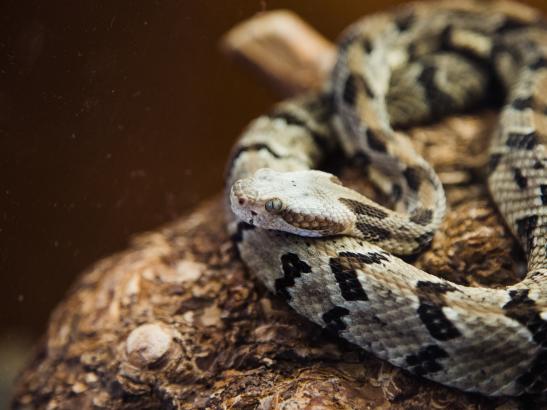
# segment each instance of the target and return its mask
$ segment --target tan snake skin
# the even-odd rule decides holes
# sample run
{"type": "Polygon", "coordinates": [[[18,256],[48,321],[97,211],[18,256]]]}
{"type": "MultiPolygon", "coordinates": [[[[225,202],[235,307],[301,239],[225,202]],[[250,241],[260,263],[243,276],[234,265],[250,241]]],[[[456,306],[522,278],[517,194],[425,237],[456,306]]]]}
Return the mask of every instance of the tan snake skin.
{"type": "Polygon", "coordinates": [[[535,11],[512,2],[448,2],[416,3],[393,12],[366,17],[349,28],[340,40],[337,64],[324,91],[282,103],[271,113],[253,121],[236,144],[228,170],[227,197],[232,209],[231,224],[240,255],[251,271],[269,288],[307,318],[399,367],[443,384],[488,395],[547,395],[547,180],[545,144],[547,133],[547,43],[544,23],[535,11]],[[492,138],[488,188],[509,228],[518,239],[528,256],[528,271],[522,281],[505,289],[473,288],[452,283],[419,270],[395,256],[415,253],[428,246],[445,212],[444,190],[431,166],[415,152],[408,140],[391,127],[435,118],[473,105],[489,91],[496,88],[505,96],[496,133],[492,138]],[[392,211],[345,187],[331,174],[315,170],[336,147],[341,147],[350,161],[357,161],[379,189],[390,196],[394,206],[392,211]]]}

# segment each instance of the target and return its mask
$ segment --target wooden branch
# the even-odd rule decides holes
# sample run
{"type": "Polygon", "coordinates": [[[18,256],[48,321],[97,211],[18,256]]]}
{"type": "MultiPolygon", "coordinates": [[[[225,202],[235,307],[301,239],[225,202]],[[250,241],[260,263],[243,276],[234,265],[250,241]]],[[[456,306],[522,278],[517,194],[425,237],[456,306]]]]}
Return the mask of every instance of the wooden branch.
{"type": "Polygon", "coordinates": [[[225,55],[250,67],[273,86],[275,90],[287,96],[296,94],[308,89],[319,88],[323,83],[334,62],[335,56],[334,46],[291,11],[281,10],[258,14],[252,18],[239,24],[225,34],[221,41],[221,49],[225,55]]]}
{"type": "MultiPolygon", "coordinates": [[[[244,270],[224,229],[222,200],[215,197],[183,218],[135,239],[127,250],[98,262],[79,278],[70,292],[52,314],[47,333],[37,349],[34,359],[17,380],[13,404],[15,408],[211,408],[462,408],[516,406],[515,401],[489,399],[465,394],[409,375],[324,332],[294,313],[284,302],[271,295],[244,270]]],[[[448,201],[452,209],[431,248],[416,263],[428,271],[462,283],[503,284],[514,279],[514,262],[510,253],[513,241],[486,197],[484,187],[473,177],[486,163],[487,138],[477,138],[490,133],[494,116],[488,113],[480,117],[467,116],[448,119],[437,125],[411,131],[417,147],[434,165],[447,184],[448,201]]],[[[221,41],[226,54],[247,62],[287,95],[320,85],[333,62],[333,47],[291,12],[272,12],[258,15],[231,30],[221,41]]],[[[374,194],[351,169],[345,172],[346,182],[374,194]]]]}

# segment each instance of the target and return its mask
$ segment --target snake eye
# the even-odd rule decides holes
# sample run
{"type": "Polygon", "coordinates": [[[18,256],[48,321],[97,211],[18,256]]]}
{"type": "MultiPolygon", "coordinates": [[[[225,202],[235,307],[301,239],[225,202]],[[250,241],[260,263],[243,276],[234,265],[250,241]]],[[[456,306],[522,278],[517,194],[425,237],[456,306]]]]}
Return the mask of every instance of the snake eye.
{"type": "Polygon", "coordinates": [[[266,201],[265,206],[266,211],[270,213],[277,213],[281,211],[283,206],[283,205],[282,201],[278,198],[273,198],[266,201]]]}

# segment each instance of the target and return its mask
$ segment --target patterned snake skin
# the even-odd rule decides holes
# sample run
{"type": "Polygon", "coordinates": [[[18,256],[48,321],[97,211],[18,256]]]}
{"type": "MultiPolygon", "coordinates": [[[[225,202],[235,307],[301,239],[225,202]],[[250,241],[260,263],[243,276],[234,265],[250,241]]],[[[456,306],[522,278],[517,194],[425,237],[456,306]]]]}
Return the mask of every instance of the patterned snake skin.
{"type": "Polygon", "coordinates": [[[547,394],[547,161],[544,143],[547,135],[547,44],[544,23],[535,11],[512,2],[478,3],[466,1],[417,3],[393,12],[366,17],[349,28],[340,40],[338,60],[324,91],[281,103],[269,114],[252,121],[235,147],[228,170],[226,198],[231,207],[230,225],[242,259],[257,278],[305,317],[397,366],[443,384],[488,395],[547,394]],[[394,255],[414,254],[428,246],[446,211],[444,190],[431,166],[416,153],[407,139],[391,127],[427,120],[469,107],[489,91],[497,88],[505,101],[491,146],[487,185],[507,225],[527,253],[528,270],[521,282],[503,289],[468,287],[452,283],[415,268],[394,255]],[[343,186],[332,174],[316,170],[335,147],[341,147],[349,160],[358,161],[370,180],[392,200],[393,209],[386,208],[343,186]]]}

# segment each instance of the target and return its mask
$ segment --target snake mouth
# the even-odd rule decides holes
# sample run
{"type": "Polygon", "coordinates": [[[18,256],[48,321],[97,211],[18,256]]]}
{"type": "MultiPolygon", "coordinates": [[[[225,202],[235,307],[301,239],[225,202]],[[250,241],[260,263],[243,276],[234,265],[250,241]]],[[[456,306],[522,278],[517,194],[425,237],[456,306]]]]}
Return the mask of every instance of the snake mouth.
{"type": "Polygon", "coordinates": [[[248,221],[253,221],[257,217],[257,213],[255,209],[257,206],[256,196],[246,185],[244,180],[238,180],[233,185],[230,194],[230,204],[233,213],[243,220],[248,221]]]}

